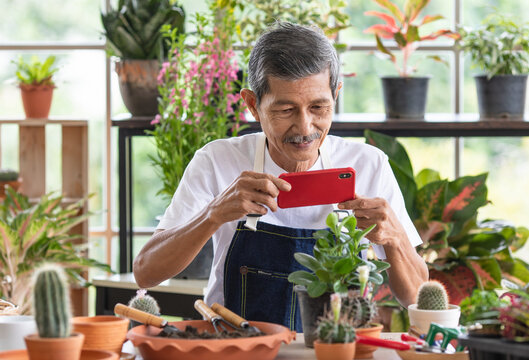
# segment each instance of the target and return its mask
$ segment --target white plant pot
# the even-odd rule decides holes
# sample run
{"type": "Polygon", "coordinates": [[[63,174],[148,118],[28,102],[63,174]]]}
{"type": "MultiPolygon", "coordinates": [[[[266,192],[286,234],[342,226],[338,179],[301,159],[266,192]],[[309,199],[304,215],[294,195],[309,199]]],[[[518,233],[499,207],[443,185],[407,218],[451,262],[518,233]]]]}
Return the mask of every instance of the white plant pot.
{"type": "Polygon", "coordinates": [[[450,328],[454,328],[459,325],[460,311],[460,306],[450,304],[448,310],[423,310],[417,309],[417,304],[412,304],[408,306],[408,313],[410,322],[410,326],[416,326],[423,335],[427,333],[432,322],[450,328]]]}
{"type": "Polygon", "coordinates": [[[27,348],[24,341],[24,336],[37,332],[36,324],[33,316],[19,315],[5,315],[0,317],[0,351],[23,349],[27,348]]]}

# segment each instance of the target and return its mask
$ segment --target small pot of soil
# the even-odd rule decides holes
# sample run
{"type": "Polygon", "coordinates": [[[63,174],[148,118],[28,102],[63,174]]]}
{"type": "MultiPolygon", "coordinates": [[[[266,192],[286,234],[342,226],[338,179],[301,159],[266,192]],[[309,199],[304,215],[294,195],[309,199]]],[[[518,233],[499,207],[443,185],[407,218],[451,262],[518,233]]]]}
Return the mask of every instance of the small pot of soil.
{"type": "Polygon", "coordinates": [[[300,307],[300,315],[301,315],[305,346],[312,348],[314,342],[317,338],[316,334],[317,322],[318,318],[323,315],[325,306],[329,306],[330,301],[330,297],[328,293],[326,293],[319,297],[313,298],[309,296],[306,287],[299,285],[295,285],[294,290],[298,298],[298,302],[300,307]]]}

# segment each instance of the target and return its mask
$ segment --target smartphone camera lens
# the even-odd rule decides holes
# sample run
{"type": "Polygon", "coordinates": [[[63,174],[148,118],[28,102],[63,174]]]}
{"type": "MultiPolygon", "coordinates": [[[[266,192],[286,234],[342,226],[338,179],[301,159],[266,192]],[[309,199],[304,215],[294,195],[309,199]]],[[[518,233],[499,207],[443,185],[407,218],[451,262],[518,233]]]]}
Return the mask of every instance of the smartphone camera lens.
{"type": "Polygon", "coordinates": [[[343,179],[350,178],[351,178],[352,174],[351,176],[351,173],[343,173],[339,175],[339,178],[343,179]]]}

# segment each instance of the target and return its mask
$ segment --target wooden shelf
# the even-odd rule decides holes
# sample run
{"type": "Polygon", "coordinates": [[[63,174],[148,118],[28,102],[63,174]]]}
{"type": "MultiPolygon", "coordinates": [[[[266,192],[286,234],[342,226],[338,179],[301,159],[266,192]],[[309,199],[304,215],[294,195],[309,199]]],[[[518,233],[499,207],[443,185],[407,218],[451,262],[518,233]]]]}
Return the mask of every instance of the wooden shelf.
{"type": "MultiPolygon", "coordinates": [[[[386,119],[384,114],[364,114],[344,114],[336,115],[330,130],[330,134],[347,137],[363,137],[364,129],[369,129],[397,137],[448,137],[489,136],[529,136],[529,119],[528,115],[524,120],[494,119],[480,119],[478,114],[426,114],[425,120],[407,119],[386,119]]],[[[121,115],[112,119],[112,125],[122,129],[127,129],[131,132],[137,133],[154,128],[150,125],[151,117],[134,118],[125,115],[121,115]]],[[[260,124],[254,121],[248,121],[247,126],[240,134],[251,133],[261,131],[260,124]]]]}
{"type": "MultiPolygon", "coordinates": [[[[62,189],[58,189],[64,195],[63,204],[67,205],[87,196],[88,192],[88,121],[68,118],[34,119],[0,119],[0,132],[2,125],[17,125],[19,129],[19,172],[22,179],[22,185],[19,191],[27,196],[33,201],[38,201],[46,192],[46,126],[61,126],[61,133],[62,155],[60,160],[62,165],[62,189]]],[[[72,300],[75,315],[88,314],[88,293],[86,288],[72,290],[72,300]]],[[[86,241],[88,237],[88,221],[86,220],[71,229],[71,234],[79,234],[83,237],[81,241],[86,241]]],[[[82,212],[88,211],[86,203],[82,212]]]]}

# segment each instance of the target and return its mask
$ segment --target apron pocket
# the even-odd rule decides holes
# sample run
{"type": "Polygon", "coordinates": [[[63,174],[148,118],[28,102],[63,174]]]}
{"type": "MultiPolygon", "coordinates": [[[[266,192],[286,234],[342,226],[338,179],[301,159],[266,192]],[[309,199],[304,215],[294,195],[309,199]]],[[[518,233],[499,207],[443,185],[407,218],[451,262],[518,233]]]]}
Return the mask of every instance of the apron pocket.
{"type": "Polygon", "coordinates": [[[297,301],[295,292],[293,290],[293,284],[288,281],[288,274],[267,269],[263,269],[247,266],[240,266],[242,296],[241,297],[241,309],[242,317],[253,320],[271,322],[288,326],[291,330],[295,330],[297,301]]]}

